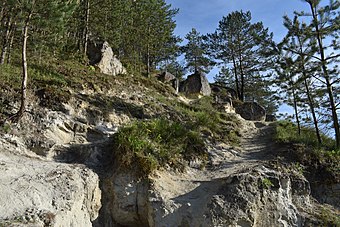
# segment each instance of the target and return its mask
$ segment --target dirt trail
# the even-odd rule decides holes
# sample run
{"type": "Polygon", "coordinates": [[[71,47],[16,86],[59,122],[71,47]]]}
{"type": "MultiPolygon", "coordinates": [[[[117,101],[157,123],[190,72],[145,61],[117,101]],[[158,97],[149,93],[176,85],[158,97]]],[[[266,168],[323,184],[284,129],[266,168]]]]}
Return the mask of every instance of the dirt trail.
{"type": "Polygon", "coordinates": [[[259,165],[261,162],[275,158],[276,151],[279,149],[273,140],[274,130],[274,126],[267,123],[259,122],[254,122],[255,127],[248,130],[244,133],[240,142],[240,146],[236,148],[229,147],[224,144],[219,145],[212,150],[210,152],[212,158],[211,160],[211,164],[203,173],[211,179],[218,178],[223,178],[228,176],[231,174],[246,168],[251,168],[255,165],[259,165]]]}
{"type": "MultiPolygon", "coordinates": [[[[161,192],[164,199],[174,202],[174,206],[180,206],[179,212],[173,213],[163,218],[164,223],[173,223],[174,220],[185,213],[193,215],[198,219],[203,216],[204,209],[201,209],[206,206],[222,185],[226,184],[229,179],[228,177],[236,173],[252,169],[262,163],[275,157],[273,154],[278,149],[273,141],[274,130],[274,126],[266,123],[255,122],[255,127],[251,127],[245,132],[238,148],[234,148],[224,144],[211,145],[208,150],[211,157],[210,162],[204,171],[197,168],[189,168],[186,173],[162,172],[158,174],[156,187],[157,191],[161,192]]],[[[199,226],[200,223],[195,223],[199,226]]]]}

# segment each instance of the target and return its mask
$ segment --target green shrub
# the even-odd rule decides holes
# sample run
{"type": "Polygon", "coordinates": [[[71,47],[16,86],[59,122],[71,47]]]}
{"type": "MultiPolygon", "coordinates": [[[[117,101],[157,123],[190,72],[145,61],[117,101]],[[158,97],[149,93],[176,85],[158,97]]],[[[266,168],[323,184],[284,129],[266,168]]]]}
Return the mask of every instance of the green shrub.
{"type": "Polygon", "coordinates": [[[148,175],[153,171],[165,165],[169,165],[175,168],[179,168],[183,167],[183,159],[188,161],[196,158],[203,159],[206,157],[205,146],[204,142],[199,133],[191,130],[178,122],[173,122],[162,119],[156,119],[154,120],[136,122],[129,126],[121,129],[119,131],[114,138],[116,152],[116,156],[121,167],[132,168],[136,165],[140,171],[142,177],[148,175]]]}
{"type": "Polygon", "coordinates": [[[262,179],[260,184],[261,188],[265,189],[269,189],[273,186],[275,185],[271,182],[271,180],[267,178],[264,178],[262,179]]]}

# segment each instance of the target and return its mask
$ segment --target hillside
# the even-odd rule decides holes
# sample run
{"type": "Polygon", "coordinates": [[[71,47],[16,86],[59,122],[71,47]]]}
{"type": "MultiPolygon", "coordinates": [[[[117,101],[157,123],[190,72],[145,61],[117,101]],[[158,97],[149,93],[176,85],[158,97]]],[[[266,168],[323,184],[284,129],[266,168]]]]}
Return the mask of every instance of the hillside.
{"type": "Polygon", "coordinates": [[[0,205],[0,226],[302,226],[339,225],[339,181],[338,168],[332,174],[319,159],[306,161],[306,151],[290,143],[276,143],[275,138],[278,123],[247,121],[234,112],[221,111],[213,97],[189,99],[169,86],[155,79],[131,74],[112,76],[99,73],[97,69],[72,61],[49,60],[42,63],[32,64],[29,69],[30,77],[26,112],[18,123],[12,122],[11,117],[19,109],[20,91],[20,66],[0,66],[0,118],[1,122],[0,153],[0,205]]]}

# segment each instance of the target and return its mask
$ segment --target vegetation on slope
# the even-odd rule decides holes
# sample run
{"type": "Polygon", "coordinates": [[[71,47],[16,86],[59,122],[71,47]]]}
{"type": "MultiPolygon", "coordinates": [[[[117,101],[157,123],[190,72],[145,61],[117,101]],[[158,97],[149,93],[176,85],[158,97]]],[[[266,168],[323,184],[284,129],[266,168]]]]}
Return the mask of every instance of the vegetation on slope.
{"type": "Polygon", "coordinates": [[[132,169],[137,168],[142,177],[148,175],[158,168],[163,167],[167,165],[179,169],[183,169],[183,164],[182,160],[190,161],[191,160],[200,159],[204,161],[207,157],[205,145],[203,139],[198,131],[192,129],[189,125],[185,125],[179,122],[173,122],[163,119],[156,119],[149,121],[143,121],[135,122],[129,126],[123,128],[114,136],[116,157],[118,157],[120,165],[125,168],[132,169]]]}
{"type": "MultiPolygon", "coordinates": [[[[166,166],[182,169],[189,160],[201,160],[203,167],[207,157],[205,139],[213,141],[217,140],[237,145],[239,140],[239,133],[240,120],[231,114],[221,113],[215,108],[212,97],[204,97],[188,104],[181,101],[177,98],[173,89],[153,78],[147,78],[137,74],[133,76],[129,75],[119,75],[114,77],[99,73],[91,67],[83,66],[80,62],[68,60],[64,61],[49,58],[39,64],[36,58],[28,69],[31,75],[29,83],[29,100],[30,106],[29,111],[39,111],[36,105],[56,111],[64,111],[63,103],[68,103],[72,99],[78,99],[81,92],[94,94],[80,97],[85,100],[97,110],[89,115],[102,115],[104,120],[109,120],[108,116],[112,111],[123,112],[132,120],[131,124],[122,127],[114,138],[115,142],[114,153],[122,166],[132,168],[131,163],[138,165],[143,176],[150,174],[154,170],[166,166]],[[137,99],[131,101],[131,97],[124,98],[120,93],[128,93],[137,99]]],[[[0,65],[0,80],[1,90],[0,109],[1,121],[3,122],[15,112],[15,103],[19,103],[20,91],[20,64],[0,65]]],[[[9,133],[11,125],[4,125],[2,130],[9,133]]]]}
{"type": "Polygon", "coordinates": [[[339,179],[340,175],[340,150],[336,148],[334,139],[333,139],[321,134],[324,146],[322,146],[318,143],[318,140],[312,128],[302,128],[300,135],[298,133],[297,126],[293,123],[285,121],[281,121],[276,123],[276,135],[275,137],[277,142],[282,143],[290,144],[292,149],[293,158],[304,165],[312,167],[321,170],[329,175],[339,179]]]}

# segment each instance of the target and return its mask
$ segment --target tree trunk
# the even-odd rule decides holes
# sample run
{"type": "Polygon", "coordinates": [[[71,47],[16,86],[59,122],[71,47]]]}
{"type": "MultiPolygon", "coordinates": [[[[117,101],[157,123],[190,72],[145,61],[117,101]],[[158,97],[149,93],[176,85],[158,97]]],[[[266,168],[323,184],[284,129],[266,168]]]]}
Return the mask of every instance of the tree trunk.
{"type": "Polygon", "coordinates": [[[240,99],[241,95],[240,93],[239,82],[237,72],[237,67],[235,59],[235,58],[232,54],[232,59],[233,63],[234,73],[236,88],[236,92],[238,97],[236,98],[240,99]]]}
{"type": "Polygon", "coordinates": [[[308,102],[308,104],[310,108],[312,114],[315,131],[319,146],[320,145],[322,145],[322,141],[319,129],[316,115],[315,110],[314,101],[310,91],[310,86],[309,88],[307,77],[307,73],[305,67],[305,57],[303,53],[303,45],[300,37],[298,37],[298,40],[300,48],[300,53],[299,55],[301,59],[300,67],[302,71],[303,81],[304,79],[304,84],[306,91],[308,102]]]}
{"type": "Polygon", "coordinates": [[[337,115],[332,86],[329,75],[327,67],[327,62],[325,56],[324,47],[322,42],[322,38],[319,27],[318,23],[319,23],[317,16],[316,6],[313,6],[313,2],[312,1],[308,1],[309,4],[312,12],[314,27],[315,27],[318,45],[319,50],[321,58],[321,64],[323,73],[326,83],[327,91],[329,98],[330,105],[332,112],[332,117],[335,135],[336,143],[336,147],[340,149],[340,135],[339,120],[337,115]]]}
{"type": "Polygon", "coordinates": [[[7,19],[5,31],[3,39],[3,45],[1,54],[0,59],[0,63],[2,66],[5,62],[6,54],[7,56],[8,45],[10,37],[10,31],[12,26],[11,23],[12,18],[10,17],[7,18],[7,19]]]}
{"type": "Polygon", "coordinates": [[[83,55],[84,53],[84,59],[86,59],[88,46],[89,34],[89,25],[90,9],[90,0],[86,0],[85,5],[86,5],[85,12],[85,21],[84,38],[84,45],[83,47],[84,51],[83,55]]]}
{"type": "Polygon", "coordinates": [[[2,21],[4,14],[6,3],[6,1],[3,1],[0,12],[0,21],[2,21]]]}
{"type": "Polygon", "coordinates": [[[32,14],[32,12],[30,12],[26,19],[25,24],[23,29],[22,46],[22,71],[23,75],[22,79],[21,98],[21,105],[19,110],[16,115],[16,120],[19,121],[23,115],[23,114],[25,111],[26,106],[27,88],[28,73],[27,68],[27,58],[26,54],[28,35],[29,24],[32,14]]]}
{"type": "Polygon", "coordinates": [[[11,62],[11,55],[14,39],[16,26],[16,22],[15,21],[12,27],[11,26],[10,37],[10,42],[8,46],[7,57],[7,64],[10,64],[11,62]]]}
{"type": "Polygon", "coordinates": [[[241,52],[239,49],[240,53],[239,51],[239,63],[240,71],[241,81],[240,96],[240,100],[243,101],[244,101],[245,97],[244,97],[245,81],[243,68],[242,64],[243,64],[241,52]]]}
{"type": "Polygon", "coordinates": [[[151,75],[150,70],[150,48],[148,43],[147,48],[147,77],[150,78],[150,73],[151,75]]]}
{"type": "Polygon", "coordinates": [[[322,142],[320,132],[318,126],[317,118],[316,115],[315,111],[314,102],[312,97],[310,91],[307,79],[306,77],[307,77],[304,67],[302,69],[303,71],[304,83],[306,90],[306,92],[310,109],[312,114],[315,130],[319,146],[320,145],[322,145],[322,142]]]}
{"type": "Polygon", "coordinates": [[[295,90],[294,83],[292,79],[292,77],[290,74],[290,81],[292,88],[293,98],[293,102],[295,115],[296,121],[298,128],[298,135],[301,135],[301,128],[299,116],[298,110],[297,99],[297,95],[295,90]]]}

